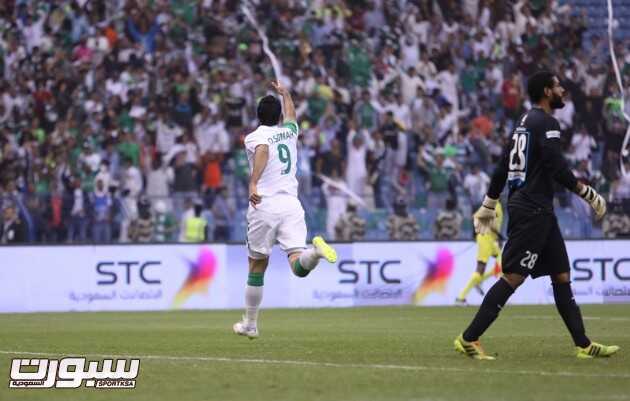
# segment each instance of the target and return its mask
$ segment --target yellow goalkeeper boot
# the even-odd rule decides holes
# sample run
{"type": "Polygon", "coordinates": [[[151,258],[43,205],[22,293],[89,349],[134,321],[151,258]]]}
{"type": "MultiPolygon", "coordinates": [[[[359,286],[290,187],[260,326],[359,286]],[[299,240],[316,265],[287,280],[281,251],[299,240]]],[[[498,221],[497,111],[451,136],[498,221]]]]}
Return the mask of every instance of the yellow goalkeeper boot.
{"type": "Polygon", "coordinates": [[[611,345],[609,346],[593,342],[589,346],[584,348],[580,347],[576,347],[576,354],[577,358],[584,359],[590,359],[598,357],[609,357],[619,351],[620,347],[615,345],[611,345]]]}
{"type": "Polygon", "coordinates": [[[495,357],[486,354],[481,345],[479,341],[475,341],[469,342],[464,340],[461,334],[454,340],[454,346],[456,351],[474,359],[481,360],[495,360],[495,357]]]}

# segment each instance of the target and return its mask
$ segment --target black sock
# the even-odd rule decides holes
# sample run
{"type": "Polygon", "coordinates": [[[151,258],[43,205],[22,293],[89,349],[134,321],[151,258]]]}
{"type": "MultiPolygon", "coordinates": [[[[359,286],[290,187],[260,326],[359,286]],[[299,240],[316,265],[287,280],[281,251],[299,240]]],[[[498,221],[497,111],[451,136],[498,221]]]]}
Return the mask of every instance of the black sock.
{"type": "Polygon", "coordinates": [[[485,296],[481,305],[475,317],[463,334],[464,341],[476,341],[481,336],[497,317],[500,311],[515,290],[503,279],[499,279],[490,289],[485,296]]]}
{"type": "Polygon", "coordinates": [[[576,346],[582,347],[584,348],[590,345],[590,341],[585,333],[581,312],[579,307],[576,303],[574,299],[570,283],[552,283],[555,302],[558,311],[565,323],[571,335],[576,346]]]}

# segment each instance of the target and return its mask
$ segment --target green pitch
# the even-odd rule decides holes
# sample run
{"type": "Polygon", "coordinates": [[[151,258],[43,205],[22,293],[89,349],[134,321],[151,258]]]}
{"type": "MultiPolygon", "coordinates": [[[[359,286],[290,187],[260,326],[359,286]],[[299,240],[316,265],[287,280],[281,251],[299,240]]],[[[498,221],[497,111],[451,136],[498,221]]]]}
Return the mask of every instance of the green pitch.
{"type": "Polygon", "coordinates": [[[630,305],[582,306],[588,333],[594,340],[623,347],[617,356],[604,360],[576,360],[568,333],[553,306],[508,307],[484,338],[484,346],[499,360],[482,362],[470,360],[454,352],[452,342],[476,312],[476,307],[458,308],[416,308],[412,307],[302,310],[265,310],[261,312],[260,339],[252,341],[232,334],[231,325],[241,317],[241,311],[216,311],[149,313],[97,313],[0,315],[0,370],[5,375],[0,384],[0,400],[132,400],[136,401],[237,400],[275,401],[286,400],[369,400],[486,401],[509,400],[630,401],[630,305]],[[132,390],[68,389],[8,389],[10,359],[15,357],[34,358],[38,356],[18,351],[47,353],[41,357],[84,356],[96,360],[107,355],[139,356],[141,360],[137,388],[132,390]]]}

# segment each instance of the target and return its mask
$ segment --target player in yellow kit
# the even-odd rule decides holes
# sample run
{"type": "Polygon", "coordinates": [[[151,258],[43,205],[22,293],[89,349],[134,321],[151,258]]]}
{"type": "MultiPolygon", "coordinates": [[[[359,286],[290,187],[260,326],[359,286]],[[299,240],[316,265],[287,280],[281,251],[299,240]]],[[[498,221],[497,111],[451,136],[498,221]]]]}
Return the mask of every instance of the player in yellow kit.
{"type": "Polygon", "coordinates": [[[495,225],[493,230],[485,234],[476,234],[476,241],[478,246],[477,259],[477,267],[475,271],[464,288],[460,293],[455,301],[457,305],[466,305],[466,299],[468,294],[473,287],[477,289],[481,295],[485,295],[481,286],[484,281],[493,276],[500,276],[501,272],[501,246],[500,241],[501,237],[500,233],[503,220],[503,214],[501,204],[497,202],[495,225]],[[492,256],[495,261],[494,267],[486,273],[486,268],[488,261],[492,256]]]}

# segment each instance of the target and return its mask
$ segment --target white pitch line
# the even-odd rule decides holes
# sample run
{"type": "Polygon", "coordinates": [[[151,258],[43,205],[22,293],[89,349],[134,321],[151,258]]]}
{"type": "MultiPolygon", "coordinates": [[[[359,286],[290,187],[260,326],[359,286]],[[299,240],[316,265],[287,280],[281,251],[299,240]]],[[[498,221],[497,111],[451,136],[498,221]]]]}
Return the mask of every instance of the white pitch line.
{"type": "MultiPolygon", "coordinates": [[[[517,315],[515,316],[506,316],[506,318],[511,319],[521,319],[542,320],[552,320],[561,319],[560,315],[517,315]]],[[[584,316],[582,320],[590,321],[588,320],[607,321],[616,321],[625,322],[630,321],[630,317],[606,317],[588,316],[584,316]]]]}
{"type": "MultiPolygon", "coordinates": [[[[496,374],[518,374],[538,376],[599,378],[611,378],[630,379],[630,373],[616,373],[606,374],[571,372],[536,371],[528,370],[490,369],[469,369],[450,367],[411,365],[369,364],[322,362],[291,360],[259,359],[243,358],[179,356],[157,355],[126,355],[104,354],[81,354],[81,356],[104,358],[129,359],[130,358],[149,359],[167,361],[196,361],[278,365],[292,365],[314,367],[365,369],[372,369],[418,371],[433,371],[481,374],[485,373],[496,374]]],[[[40,352],[0,350],[0,354],[19,355],[54,356],[75,355],[74,353],[68,354],[40,352]]]]}
{"type": "MultiPolygon", "coordinates": [[[[560,315],[516,315],[518,314],[511,315],[505,314],[500,319],[501,321],[509,319],[536,320],[561,320],[560,315]]],[[[588,321],[602,321],[625,322],[630,322],[630,317],[610,317],[588,316],[583,316],[583,320],[588,321]]],[[[402,317],[401,320],[416,320],[421,319],[420,317],[402,317]]],[[[425,317],[427,319],[434,317],[425,317]]]]}

